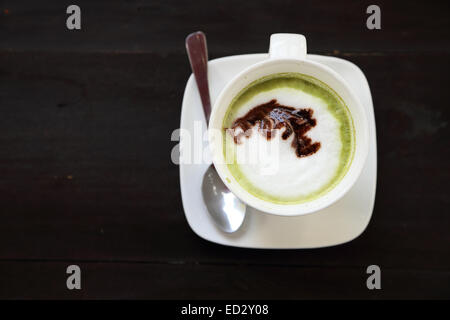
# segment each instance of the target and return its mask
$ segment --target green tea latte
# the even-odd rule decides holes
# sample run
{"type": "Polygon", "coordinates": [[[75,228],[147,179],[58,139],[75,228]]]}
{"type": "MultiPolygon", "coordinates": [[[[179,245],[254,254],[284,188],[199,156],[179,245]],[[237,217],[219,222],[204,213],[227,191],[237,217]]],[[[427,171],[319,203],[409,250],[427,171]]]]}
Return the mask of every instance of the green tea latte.
{"type": "Polygon", "coordinates": [[[223,124],[224,155],[229,169],[240,185],[250,193],[261,199],[280,204],[292,204],[306,202],[323,195],[333,188],[344,176],[352,160],[354,149],[354,134],[353,121],[349,111],[341,98],[328,86],[315,78],[298,73],[279,73],[262,78],[252,83],[241,91],[232,101],[224,117],[223,124]]]}

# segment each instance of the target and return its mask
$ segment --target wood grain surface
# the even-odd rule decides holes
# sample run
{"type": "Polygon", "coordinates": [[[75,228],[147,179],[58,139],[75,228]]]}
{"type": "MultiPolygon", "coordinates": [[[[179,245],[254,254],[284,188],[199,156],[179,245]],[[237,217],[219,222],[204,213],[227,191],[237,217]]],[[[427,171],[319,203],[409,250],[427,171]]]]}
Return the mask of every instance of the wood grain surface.
{"type": "Polygon", "coordinates": [[[448,2],[377,1],[382,11],[382,30],[370,31],[365,26],[366,8],[372,2],[298,1],[207,1],[76,1],[82,12],[82,30],[70,32],[65,26],[67,1],[3,1],[0,5],[0,223],[0,298],[78,299],[103,298],[243,298],[288,299],[319,298],[450,298],[449,125],[450,114],[449,37],[448,2]],[[171,131],[179,127],[182,94],[191,71],[184,47],[184,36],[196,30],[203,30],[208,38],[210,58],[267,51],[270,34],[281,31],[306,34],[310,52],[335,56],[352,61],[364,71],[371,87],[375,110],[378,146],[378,177],[375,207],[371,223],[360,237],[346,245],[316,250],[253,250],[225,247],[204,241],[191,232],[184,216],[180,195],[178,167],[171,162],[170,153],[176,143],[170,140],[171,131]],[[83,270],[82,291],[66,290],[66,266],[77,263],[83,270]],[[366,287],[366,266],[378,264],[382,270],[382,290],[369,291],[366,287]]]}

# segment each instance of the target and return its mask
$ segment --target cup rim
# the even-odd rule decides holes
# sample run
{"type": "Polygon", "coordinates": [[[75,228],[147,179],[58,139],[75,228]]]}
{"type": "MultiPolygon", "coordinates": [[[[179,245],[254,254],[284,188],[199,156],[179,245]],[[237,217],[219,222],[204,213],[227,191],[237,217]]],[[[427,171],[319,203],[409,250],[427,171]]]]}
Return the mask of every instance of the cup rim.
{"type": "MultiPolygon", "coordinates": [[[[281,216],[299,216],[313,213],[323,209],[333,204],[343,197],[354,185],[361,173],[367,158],[368,150],[368,122],[366,112],[359,99],[348,84],[337,72],[326,66],[316,62],[307,59],[303,60],[292,58],[269,58],[243,70],[239,73],[230,81],[226,85],[219,95],[213,106],[210,118],[210,124],[212,124],[220,110],[218,109],[228,108],[229,104],[225,105],[223,101],[229,95],[229,91],[234,87],[239,80],[257,70],[278,63],[306,63],[334,77],[344,88],[363,118],[361,127],[363,131],[363,137],[364,141],[360,142],[357,148],[355,140],[355,149],[352,161],[347,171],[341,180],[330,190],[324,194],[310,201],[293,204],[278,204],[256,197],[249,192],[238,183],[234,184],[230,183],[227,176],[234,177],[225,163],[218,163],[223,156],[222,147],[218,153],[218,148],[214,148],[212,155],[213,162],[220,177],[227,187],[242,201],[248,205],[269,214],[281,216]],[[348,174],[352,168],[352,176],[346,180],[346,185],[341,184],[348,174]],[[357,149],[359,154],[359,161],[355,164],[355,160],[357,149]]],[[[213,126],[208,127],[208,138],[210,146],[214,145],[214,140],[212,132],[213,126]]],[[[330,84],[326,83],[325,84],[334,90],[330,84]]],[[[239,88],[241,91],[245,86],[239,88]]]]}

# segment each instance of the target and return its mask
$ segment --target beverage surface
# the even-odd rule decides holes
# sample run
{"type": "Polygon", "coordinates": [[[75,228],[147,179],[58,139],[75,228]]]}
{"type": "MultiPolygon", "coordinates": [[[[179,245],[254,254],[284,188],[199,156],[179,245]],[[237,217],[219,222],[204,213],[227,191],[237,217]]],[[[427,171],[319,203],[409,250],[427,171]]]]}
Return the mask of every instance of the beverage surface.
{"type": "Polygon", "coordinates": [[[223,120],[224,155],[229,169],[238,183],[250,193],[257,197],[271,202],[285,204],[300,203],[312,200],[331,190],[344,176],[351,162],[354,148],[354,138],[352,118],[342,99],[327,85],[314,78],[296,73],[281,73],[259,79],[241,91],[232,101],[223,120]]]}

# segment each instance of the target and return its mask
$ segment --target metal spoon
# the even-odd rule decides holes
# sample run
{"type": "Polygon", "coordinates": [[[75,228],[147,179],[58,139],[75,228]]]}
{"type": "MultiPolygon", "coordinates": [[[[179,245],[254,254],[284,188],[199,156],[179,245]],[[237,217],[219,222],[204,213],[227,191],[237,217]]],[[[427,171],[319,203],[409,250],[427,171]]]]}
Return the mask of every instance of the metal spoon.
{"type": "MultiPolygon", "coordinates": [[[[237,198],[224,184],[213,165],[210,165],[203,178],[202,187],[202,192],[203,198],[209,212],[217,226],[222,230],[228,233],[236,232],[244,221],[246,210],[246,205],[237,198]]],[[[189,35],[186,39],[186,47],[192,70],[194,74],[200,95],[207,124],[208,124],[211,111],[211,106],[208,83],[207,72],[207,64],[208,58],[206,42],[206,38],[203,32],[196,32],[189,35]]]]}

